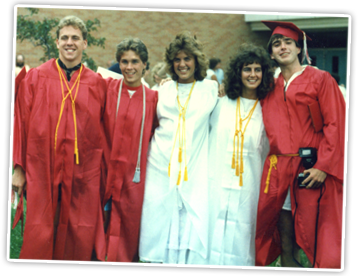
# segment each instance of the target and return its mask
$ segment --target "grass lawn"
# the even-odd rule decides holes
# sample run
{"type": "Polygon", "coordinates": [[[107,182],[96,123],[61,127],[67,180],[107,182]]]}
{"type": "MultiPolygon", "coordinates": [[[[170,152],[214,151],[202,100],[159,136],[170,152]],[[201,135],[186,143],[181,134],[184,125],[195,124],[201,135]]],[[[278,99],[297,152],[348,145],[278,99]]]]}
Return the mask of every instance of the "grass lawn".
{"type": "MultiPolygon", "coordinates": [[[[18,225],[14,228],[16,229],[11,229],[10,244],[10,258],[13,259],[18,259],[19,257],[20,252],[23,240],[21,233],[21,221],[19,221],[18,225]]],[[[309,264],[308,259],[304,252],[301,249],[300,253],[301,263],[302,263],[304,267],[309,267],[309,264]]],[[[268,266],[272,267],[280,267],[280,256],[278,259],[268,266]]],[[[11,209],[11,226],[9,227],[12,227],[12,223],[15,215],[16,209],[11,209]]],[[[24,224],[25,226],[26,214],[26,201],[24,198],[24,224]]]]}
{"type": "MultiPolygon", "coordinates": [[[[12,225],[14,218],[16,210],[16,209],[11,208],[11,222],[10,229],[11,227],[10,244],[10,259],[18,259],[19,257],[20,252],[23,240],[23,238],[21,234],[21,222],[20,220],[15,228],[16,229],[12,229],[12,225]]],[[[24,198],[24,224],[25,226],[26,212],[26,201],[24,198]]]]}

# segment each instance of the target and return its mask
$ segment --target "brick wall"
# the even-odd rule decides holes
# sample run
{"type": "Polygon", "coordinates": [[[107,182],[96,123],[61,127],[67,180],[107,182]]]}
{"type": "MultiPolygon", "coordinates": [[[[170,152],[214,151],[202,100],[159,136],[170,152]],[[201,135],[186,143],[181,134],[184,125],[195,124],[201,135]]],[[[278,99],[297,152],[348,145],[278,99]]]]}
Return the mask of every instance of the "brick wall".
{"type": "MultiPolygon", "coordinates": [[[[205,53],[209,58],[214,56],[221,58],[224,71],[230,56],[234,56],[236,47],[244,42],[250,42],[265,46],[268,40],[268,36],[260,36],[250,30],[249,26],[245,22],[243,14],[198,13],[161,12],[145,11],[136,11],[75,9],[65,9],[41,8],[38,14],[34,16],[34,19],[40,20],[44,18],[61,18],[68,15],[74,15],[84,20],[98,18],[101,22],[101,26],[98,31],[91,33],[96,37],[106,37],[105,49],[93,46],[86,49],[87,54],[94,59],[98,66],[107,67],[108,60],[115,60],[116,45],[123,39],[130,36],[135,37],[139,37],[147,46],[149,53],[149,61],[152,67],[158,62],[162,60],[163,53],[165,48],[177,33],[184,30],[188,30],[197,34],[198,39],[205,42],[205,53]]],[[[16,53],[23,53],[26,58],[26,63],[33,67],[40,65],[39,59],[43,56],[43,50],[39,47],[34,47],[32,44],[25,41],[21,43],[17,40],[16,53]]],[[[28,10],[24,8],[18,8],[18,14],[29,14],[28,10]]],[[[147,78],[151,85],[151,79],[147,78]]]]}

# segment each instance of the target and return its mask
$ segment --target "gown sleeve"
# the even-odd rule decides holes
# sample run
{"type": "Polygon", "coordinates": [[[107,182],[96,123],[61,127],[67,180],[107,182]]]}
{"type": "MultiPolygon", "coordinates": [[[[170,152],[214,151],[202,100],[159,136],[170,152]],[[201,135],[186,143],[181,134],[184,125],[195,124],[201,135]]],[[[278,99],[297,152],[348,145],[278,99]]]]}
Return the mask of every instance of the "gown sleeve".
{"type": "Polygon", "coordinates": [[[330,175],[336,178],[343,183],[344,157],[345,131],[345,101],[335,81],[328,72],[324,72],[321,82],[318,82],[318,100],[323,119],[323,137],[320,143],[318,151],[317,161],[314,167],[325,172],[330,175]]]}
{"type": "Polygon", "coordinates": [[[16,83],[14,116],[14,125],[13,148],[13,166],[21,166],[26,173],[26,158],[27,146],[26,142],[27,140],[28,126],[32,103],[33,93],[33,89],[36,82],[37,74],[38,76],[36,69],[32,69],[26,74],[20,73],[16,79],[16,83]]]}

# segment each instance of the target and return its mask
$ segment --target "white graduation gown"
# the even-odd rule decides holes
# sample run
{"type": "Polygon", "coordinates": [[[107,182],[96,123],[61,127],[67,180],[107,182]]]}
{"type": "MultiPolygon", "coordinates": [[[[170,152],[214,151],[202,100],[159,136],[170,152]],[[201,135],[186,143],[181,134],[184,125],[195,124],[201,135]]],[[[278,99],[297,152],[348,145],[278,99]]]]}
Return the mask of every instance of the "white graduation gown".
{"type": "MultiPolygon", "coordinates": [[[[210,123],[209,158],[209,203],[210,208],[209,229],[209,252],[210,258],[209,265],[220,265],[251,266],[255,265],[255,240],[256,216],[263,162],[269,150],[269,146],[263,123],[260,103],[257,104],[244,134],[243,160],[244,164],[243,187],[239,188],[239,177],[235,175],[235,170],[231,168],[233,149],[233,141],[235,132],[236,100],[231,100],[226,96],[221,98],[211,116],[210,123]]],[[[255,100],[240,98],[241,117],[245,118],[254,105],[255,100]]],[[[243,130],[247,122],[247,118],[242,125],[243,130]]]]}
{"type": "MultiPolygon", "coordinates": [[[[179,111],[178,107],[176,81],[167,82],[160,88],[157,109],[159,124],[155,131],[149,147],[144,199],[142,213],[139,252],[139,256],[142,261],[169,263],[181,263],[202,264],[207,262],[208,244],[208,149],[209,123],[209,118],[217,102],[218,86],[215,81],[205,80],[196,82],[186,111],[186,150],[188,174],[188,181],[183,180],[184,174],[185,160],[183,151],[182,171],[180,185],[177,184],[180,163],[178,161],[178,137],[172,156],[170,178],[168,174],[168,167],[178,124],[179,111]]],[[[192,84],[179,84],[179,99],[182,106],[184,106],[192,84]]]]}

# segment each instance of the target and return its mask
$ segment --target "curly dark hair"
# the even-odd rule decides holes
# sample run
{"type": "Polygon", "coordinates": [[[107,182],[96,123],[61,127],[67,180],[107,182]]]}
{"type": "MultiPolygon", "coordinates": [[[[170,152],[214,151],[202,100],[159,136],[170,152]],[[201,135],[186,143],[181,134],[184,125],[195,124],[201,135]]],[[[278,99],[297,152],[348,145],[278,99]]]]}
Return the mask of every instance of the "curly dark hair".
{"type": "Polygon", "coordinates": [[[274,82],[273,71],[271,67],[271,61],[269,56],[265,49],[261,47],[251,44],[242,44],[239,48],[237,53],[235,57],[231,59],[227,69],[225,73],[225,78],[224,83],[227,96],[231,99],[236,99],[242,95],[242,91],[243,85],[241,77],[243,66],[251,64],[256,63],[260,64],[262,69],[262,81],[256,90],[257,95],[258,99],[263,99],[267,95],[269,91],[273,90],[274,86],[274,82]]]}
{"type": "Polygon", "coordinates": [[[208,67],[208,60],[206,56],[203,52],[203,43],[197,39],[196,35],[192,35],[189,31],[185,31],[176,35],[176,37],[171,42],[167,48],[164,54],[164,61],[167,65],[167,69],[169,74],[173,80],[178,80],[178,77],[174,70],[174,59],[180,50],[184,51],[188,55],[193,55],[195,59],[195,69],[194,78],[199,81],[204,79],[206,76],[206,71],[208,67]]]}

